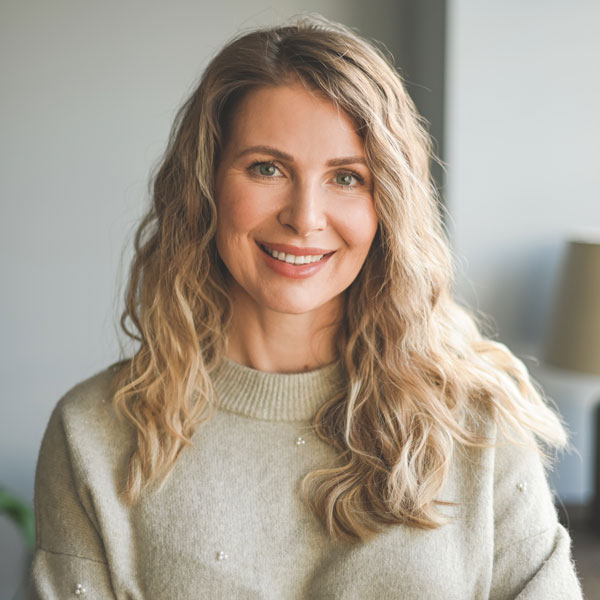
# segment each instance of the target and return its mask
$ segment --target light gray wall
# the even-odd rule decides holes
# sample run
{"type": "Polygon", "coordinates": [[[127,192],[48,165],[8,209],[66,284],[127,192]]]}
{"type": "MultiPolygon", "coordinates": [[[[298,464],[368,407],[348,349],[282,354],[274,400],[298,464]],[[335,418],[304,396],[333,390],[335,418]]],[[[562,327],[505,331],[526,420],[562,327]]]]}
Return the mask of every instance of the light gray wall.
{"type": "Polygon", "coordinates": [[[539,357],[561,259],[563,241],[575,230],[600,229],[600,193],[598,188],[600,123],[600,35],[600,4],[594,0],[543,0],[483,2],[479,0],[450,0],[448,16],[447,93],[446,119],[447,197],[453,245],[463,268],[456,288],[465,301],[492,316],[501,340],[523,358],[567,418],[576,452],[564,458],[555,476],[556,488],[565,502],[588,503],[592,492],[593,433],[590,416],[593,397],[600,401],[600,380],[538,367],[527,356],[539,357]]]}
{"type": "Polygon", "coordinates": [[[600,194],[598,188],[600,121],[600,70],[597,65],[600,54],[600,4],[594,0],[542,0],[490,2],[475,0],[453,0],[449,3],[447,71],[448,86],[446,120],[448,175],[448,206],[453,220],[452,231],[456,252],[466,260],[459,290],[463,296],[496,319],[501,338],[516,348],[537,348],[541,340],[562,241],[575,228],[600,227],[600,194]]]}
{"type": "MultiPolygon", "coordinates": [[[[210,56],[239,29],[278,22],[296,13],[316,11],[352,26],[392,47],[397,10],[394,0],[371,1],[368,12],[360,0],[287,0],[246,2],[242,0],[149,2],[140,0],[91,2],[71,0],[3,0],[0,16],[0,71],[2,75],[0,176],[0,375],[2,383],[0,431],[0,483],[30,501],[33,495],[33,475],[39,444],[50,413],[57,400],[68,388],[119,358],[119,349],[114,324],[120,311],[118,289],[122,249],[126,248],[124,264],[129,264],[132,231],[143,210],[149,171],[161,155],[176,110],[192,87],[210,56]]],[[[24,552],[15,527],[2,516],[0,520],[0,598],[9,597],[15,587],[14,572],[24,552]]]]}

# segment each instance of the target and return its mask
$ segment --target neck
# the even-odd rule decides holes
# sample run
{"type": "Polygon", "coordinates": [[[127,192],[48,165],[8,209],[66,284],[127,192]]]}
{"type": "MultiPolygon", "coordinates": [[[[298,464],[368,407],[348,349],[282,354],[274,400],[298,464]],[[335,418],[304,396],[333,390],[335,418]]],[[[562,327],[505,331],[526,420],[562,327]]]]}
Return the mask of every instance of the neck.
{"type": "Polygon", "coordinates": [[[339,330],[344,299],[340,296],[333,299],[327,304],[312,311],[301,314],[288,314],[274,311],[266,307],[257,305],[246,294],[235,294],[233,298],[233,314],[227,337],[226,356],[236,362],[254,369],[271,373],[296,373],[318,369],[335,361],[338,357],[336,340],[339,330]]]}

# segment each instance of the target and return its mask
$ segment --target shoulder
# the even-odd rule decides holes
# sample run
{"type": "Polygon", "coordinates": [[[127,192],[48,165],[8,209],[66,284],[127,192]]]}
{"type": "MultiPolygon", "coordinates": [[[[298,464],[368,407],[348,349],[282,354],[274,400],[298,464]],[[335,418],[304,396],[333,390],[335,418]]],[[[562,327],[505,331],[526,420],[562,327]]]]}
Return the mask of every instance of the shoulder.
{"type": "Polygon", "coordinates": [[[51,454],[61,448],[70,456],[74,468],[87,470],[86,465],[99,466],[99,462],[107,458],[113,460],[128,449],[135,437],[132,427],[117,415],[112,403],[113,391],[112,387],[115,368],[111,366],[78,383],[65,393],[55,405],[46,428],[40,454],[40,461],[45,451],[51,454]]]}
{"type": "Polygon", "coordinates": [[[51,418],[58,421],[65,427],[69,429],[82,428],[91,433],[99,428],[117,426],[120,421],[112,404],[113,392],[113,382],[116,371],[116,366],[112,365],[103,370],[76,384],[63,395],[55,405],[51,418]]]}
{"type": "Polygon", "coordinates": [[[485,427],[488,447],[475,450],[474,454],[479,457],[477,475],[480,484],[478,501],[486,503],[487,507],[480,507],[487,513],[493,536],[494,562],[494,587],[508,592],[498,597],[510,597],[514,590],[521,589],[552,553],[557,543],[565,537],[568,551],[568,537],[559,524],[554,501],[554,495],[548,480],[548,469],[550,465],[544,454],[544,448],[529,431],[521,436],[509,429],[502,427],[490,417],[485,427]]]}
{"type": "Polygon", "coordinates": [[[470,466],[473,467],[473,460],[479,463],[479,474],[488,477],[495,487],[500,486],[510,487],[521,490],[527,487],[527,483],[533,484],[542,483],[547,487],[546,471],[551,467],[551,461],[545,453],[545,446],[526,428],[519,432],[511,429],[508,425],[504,427],[491,416],[487,414],[478,414],[476,418],[472,417],[466,428],[481,441],[480,446],[470,447],[457,443],[457,447],[470,457],[470,466]]]}
{"type": "Polygon", "coordinates": [[[456,475],[454,479],[459,489],[454,493],[455,497],[464,499],[479,514],[486,514],[493,524],[496,549],[501,549],[520,539],[536,535],[542,531],[556,526],[557,521],[553,494],[548,482],[547,471],[549,464],[545,462],[542,448],[531,433],[521,440],[515,435],[508,434],[489,416],[480,420],[473,429],[481,439],[482,447],[472,447],[458,444],[453,466],[456,475]]]}
{"type": "Polygon", "coordinates": [[[85,415],[89,416],[96,413],[101,413],[106,410],[106,406],[111,404],[112,396],[112,384],[115,373],[115,367],[111,366],[78,383],[66,392],[56,404],[54,411],[65,417],[79,415],[85,415]]]}
{"type": "Polygon", "coordinates": [[[554,532],[558,522],[554,501],[554,495],[548,482],[547,469],[541,447],[536,444],[532,435],[530,444],[517,444],[499,432],[494,449],[494,518],[496,526],[496,549],[500,551],[520,541],[535,538],[546,532],[554,532]]]}

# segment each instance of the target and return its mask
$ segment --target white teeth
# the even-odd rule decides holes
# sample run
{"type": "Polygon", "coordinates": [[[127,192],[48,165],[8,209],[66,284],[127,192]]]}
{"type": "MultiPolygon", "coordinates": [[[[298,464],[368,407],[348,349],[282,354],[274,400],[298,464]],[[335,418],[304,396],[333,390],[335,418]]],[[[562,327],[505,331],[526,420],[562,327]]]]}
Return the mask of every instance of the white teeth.
{"type": "Polygon", "coordinates": [[[322,259],[324,255],[312,255],[298,256],[270,249],[264,246],[263,247],[264,250],[273,257],[284,262],[297,265],[308,264],[312,263],[317,262],[322,259]]]}

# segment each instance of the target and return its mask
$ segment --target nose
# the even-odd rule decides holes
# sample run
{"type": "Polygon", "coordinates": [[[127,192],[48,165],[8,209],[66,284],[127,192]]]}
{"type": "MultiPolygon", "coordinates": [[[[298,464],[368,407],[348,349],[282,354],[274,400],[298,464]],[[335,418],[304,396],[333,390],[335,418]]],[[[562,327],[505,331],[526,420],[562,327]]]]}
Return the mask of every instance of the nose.
{"type": "Polygon", "coordinates": [[[325,229],[327,220],[323,192],[317,182],[303,181],[297,181],[291,188],[279,213],[278,220],[283,226],[300,236],[306,237],[312,233],[325,229]]]}

